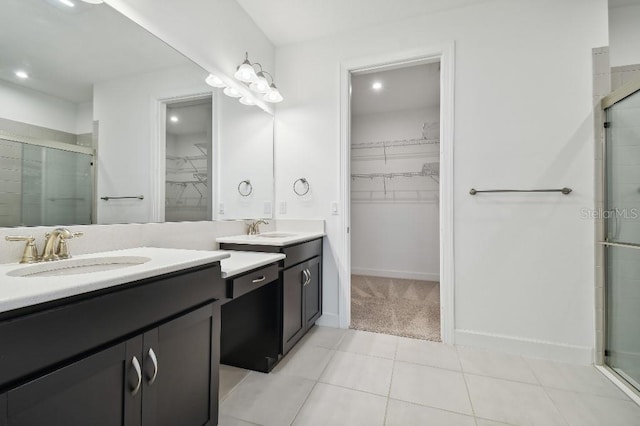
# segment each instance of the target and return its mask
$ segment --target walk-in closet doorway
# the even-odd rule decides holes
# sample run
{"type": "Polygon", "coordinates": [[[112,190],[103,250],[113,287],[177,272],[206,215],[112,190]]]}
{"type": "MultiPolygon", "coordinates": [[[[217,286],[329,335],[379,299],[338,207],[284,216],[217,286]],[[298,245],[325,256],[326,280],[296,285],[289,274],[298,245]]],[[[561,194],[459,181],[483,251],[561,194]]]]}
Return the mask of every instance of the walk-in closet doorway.
{"type": "Polygon", "coordinates": [[[342,64],[342,202],[345,207],[344,222],[344,248],[346,255],[344,265],[340,265],[340,322],[342,327],[450,343],[453,338],[453,284],[451,180],[452,173],[453,83],[452,46],[421,55],[414,53],[407,56],[369,58],[342,64]]]}

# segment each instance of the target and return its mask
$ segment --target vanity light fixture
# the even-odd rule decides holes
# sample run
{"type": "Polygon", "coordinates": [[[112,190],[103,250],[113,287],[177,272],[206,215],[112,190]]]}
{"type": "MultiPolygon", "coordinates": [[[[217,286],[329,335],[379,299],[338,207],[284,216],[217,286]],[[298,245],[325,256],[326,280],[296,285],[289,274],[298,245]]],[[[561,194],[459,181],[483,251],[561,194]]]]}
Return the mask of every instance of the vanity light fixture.
{"type": "Polygon", "coordinates": [[[248,51],[245,54],[245,59],[243,63],[237,67],[234,77],[239,80],[246,83],[250,83],[256,80],[257,76],[254,68],[252,63],[248,59],[248,51]]]}
{"type": "Polygon", "coordinates": [[[244,105],[251,106],[255,105],[255,102],[250,98],[244,96],[239,99],[239,102],[244,105]]]}
{"type": "Polygon", "coordinates": [[[265,71],[260,63],[251,63],[248,58],[248,51],[245,54],[245,60],[238,66],[234,77],[240,81],[249,85],[249,88],[256,93],[263,95],[263,99],[268,102],[275,103],[280,102],[284,99],[273,82],[273,77],[269,72],[265,71]],[[266,77],[267,75],[271,80],[271,85],[266,77]],[[256,72],[256,66],[260,69],[256,72]]]}
{"type": "Polygon", "coordinates": [[[241,92],[240,94],[240,91],[234,87],[226,87],[223,92],[224,92],[224,94],[230,97],[237,98],[239,98],[243,96],[241,92]]]}
{"type": "Polygon", "coordinates": [[[28,73],[22,70],[19,70],[15,72],[16,77],[20,78],[21,79],[25,79],[29,78],[29,77],[28,73]]]}
{"type": "Polygon", "coordinates": [[[217,76],[213,74],[209,74],[209,75],[205,80],[205,82],[209,85],[213,87],[219,88],[223,88],[227,85],[217,76]]]}

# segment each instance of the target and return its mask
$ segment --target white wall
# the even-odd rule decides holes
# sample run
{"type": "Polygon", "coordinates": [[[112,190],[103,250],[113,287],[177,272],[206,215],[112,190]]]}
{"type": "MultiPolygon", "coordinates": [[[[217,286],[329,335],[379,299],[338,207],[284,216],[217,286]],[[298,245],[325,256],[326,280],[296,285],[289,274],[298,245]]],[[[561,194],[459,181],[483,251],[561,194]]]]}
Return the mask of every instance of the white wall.
{"type": "Polygon", "coordinates": [[[261,63],[265,69],[273,74],[275,49],[271,43],[248,15],[235,0],[106,0],[107,3],[155,35],[210,72],[221,73],[221,77],[232,77],[237,67],[244,59],[244,53],[249,52],[251,61],[261,63]]]}
{"type": "Polygon", "coordinates": [[[628,5],[609,9],[609,33],[610,61],[611,67],[640,64],[640,3],[633,5],[628,5]]]}
{"type": "Polygon", "coordinates": [[[160,70],[154,73],[130,76],[115,80],[97,83],[94,87],[94,119],[99,121],[97,185],[97,219],[100,224],[152,221],[153,204],[152,189],[154,180],[160,171],[153,169],[152,156],[155,151],[151,143],[158,143],[153,135],[154,129],[159,129],[157,117],[153,111],[153,106],[160,99],[177,96],[185,96],[207,92],[211,92],[212,88],[204,83],[206,73],[194,64],[160,70]],[[105,196],[136,196],[144,194],[145,200],[123,200],[103,201],[98,198],[105,196]]]}
{"type": "Polygon", "coordinates": [[[339,252],[343,230],[339,229],[339,217],[330,214],[330,203],[339,199],[339,63],[355,58],[456,41],[454,183],[455,293],[456,342],[566,360],[590,361],[594,344],[594,223],[580,218],[580,209],[594,205],[592,86],[591,48],[607,44],[607,4],[605,0],[522,0],[518,1],[499,0],[365,29],[332,38],[278,48],[276,61],[280,90],[287,95],[278,108],[276,124],[276,199],[289,201],[287,217],[325,217],[328,237],[324,261],[324,315],[335,320],[338,313],[338,262],[349,254],[339,252]],[[551,194],[469,196],[469,188],[536,188],[567,186],[575,190],[570,196],[551,194]],[[313,197],[301,203],[291,194],[290,184],[300,174],[306,175],[312,185],[313,197]]]}
{"type": "Polygon", "coordinates": [[[75,103],[30,89],[14,85],[5,81],[0,81],[0,117],[29,124],[75,134],[78,127],[77,105],[75,103]]]}
{"type": "MultiPolygon", "coordinates": [[[[438,183],[429,177],[398,178],[385,179],[387,194],[377,192],[383,189],[383,179],[356,179],[351,182],[352,197],[351,214],[352,273],[356,274],[439,281],[439,216],[438,183]],[[373,194],[359,191],[375,191],[373,194]],[[416,190],[411,193],[404,190],[416,190]],[[367,200],[368,196],[375,200],[367,200]]],[[[422,124],[431,123],[439,128],[439,108],[423,108],[352,116],[351,129],[352,144],[422,138],[422,124]]],[[[382,148],[352,150],[351,173],[396,173],[420,171],[425,162],[439,162],[439,144],[421,146],[391,147],[387,149],[388,158],[385,163],[382,148]]]]}
{"type": "Polygon", "coordinates": [[[273,116],[257,107],[242,105],[237,99],[218,94],[217,98],[216,115],[217,150],[215,171],[217,175],[217,193],[218,205],[216,206],[217,218],[222,220],[231,219],[272,218],[274,192],[273,173],[273,116]],[[251,192],[246,196],[242,196],[238,190],[240,183],[246,180],[250,181],[251,189],[245,185],[239,188],[245,194],[251,192]],[[224,210],[220,210],[220,204],[224,205],[224,210]]]}

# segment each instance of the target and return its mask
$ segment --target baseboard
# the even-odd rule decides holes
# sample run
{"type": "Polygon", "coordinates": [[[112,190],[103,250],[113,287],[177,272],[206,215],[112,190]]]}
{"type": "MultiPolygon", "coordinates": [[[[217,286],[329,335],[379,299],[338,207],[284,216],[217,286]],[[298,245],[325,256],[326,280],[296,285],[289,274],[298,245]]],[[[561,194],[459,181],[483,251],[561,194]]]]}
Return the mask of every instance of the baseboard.
{"type": "Polygon", "coordinates": [[[455,332],[455,345],[475,347],[519,355],[532,358],[538,358],[570,363],[588,365],[593,364],[594,360],[593,352],[594,348],[552,342],[511,336],[457,329],[455,332]]]}
{"type": "Polygon", "coordinates": [[[387,270],[382,269],[360,268],[352,266],[351,273],[355,275],[371,276],[391,278],[408,279],[428,281],[439,281],[441,276],[437,273],[428,273],[407,271],[387,270]]]}
{"type": "Polygon", "coordinates": [[[316,325],[336,328],[340,328],[340,319],[338,314],[332,313],[323,313],[323,315],[316,321],[316,325]]]}

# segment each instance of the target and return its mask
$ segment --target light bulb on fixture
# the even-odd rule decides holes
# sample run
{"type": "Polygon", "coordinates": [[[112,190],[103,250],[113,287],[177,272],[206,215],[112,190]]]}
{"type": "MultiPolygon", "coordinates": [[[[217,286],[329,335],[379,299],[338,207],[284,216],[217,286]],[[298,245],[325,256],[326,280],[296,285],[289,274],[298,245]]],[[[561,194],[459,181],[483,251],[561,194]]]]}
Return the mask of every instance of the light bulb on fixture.
{"type": "Polygon", "coordinates": [[[257,76],[253,67],[251,63],[248,59],[248,52],[246,52],[245,60],[242,64],[238,66],[236,71],[234,75],[235,78],[243,82],[249,83],[255,80],[257,76]]]}
{"type": "Polygon", "coordinates": [[[234,87],[226,87],[223,92],[226,95],[230,97],[237,98],[244,96],[240,93],[240,91],[234,87]]]}
{"type": "Polygon", "coordinates": [[[257,78],[249,85],[250,89],[258,93],[263,94],[267,93],[269,89],[269,84],[265,76],[263,71],[261,71],[257,73],[257,78]]]}
{"type": "Polygon", "coordinates": [[[274,83],[272,83],[267,93],[265,94],[263,99],[268,102],[273,103],[278,103],[284,100],[282,96],[277,88],[274,83]]]}
{"type": "Polygon", "coordinates": [[[209,75],[205,80],[205,82],[209,85],[213,87],[221,88],[226,87],[226,84],[217,76],[213,74],[209,74],[209,75]]]}
{"type": "Polygon", "coordinates": [[[255,105],[255,102],[250,98],[244,96],[239,99],[239,102],[244,105],[251,106],[255,105]]]}

